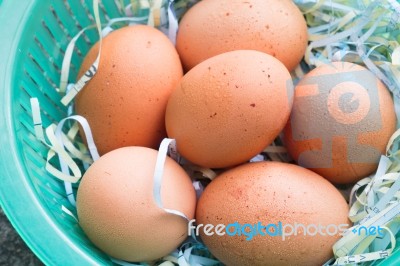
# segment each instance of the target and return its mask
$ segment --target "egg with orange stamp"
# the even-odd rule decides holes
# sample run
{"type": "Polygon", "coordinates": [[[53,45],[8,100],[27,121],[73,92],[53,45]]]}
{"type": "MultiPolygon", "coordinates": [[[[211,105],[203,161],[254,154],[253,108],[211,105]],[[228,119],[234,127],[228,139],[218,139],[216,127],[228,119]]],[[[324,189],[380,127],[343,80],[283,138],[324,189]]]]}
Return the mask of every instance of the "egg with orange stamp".
{"type": "Polygon", "coordinates": [[[385,153],[386,146],[396,127],[396,118],[393,101],[390,93],[382,82],[371,72],[365,68],[356,64],[345,62],[334,62],[316,68],[304,76],[295,89],[294,101],[290,119],[284,130],[284,141],[288,152],[298,164],[314,171],[336,184],[344,184],[356,182],[372,173],[376,170],[381,155],[385,153]]]}

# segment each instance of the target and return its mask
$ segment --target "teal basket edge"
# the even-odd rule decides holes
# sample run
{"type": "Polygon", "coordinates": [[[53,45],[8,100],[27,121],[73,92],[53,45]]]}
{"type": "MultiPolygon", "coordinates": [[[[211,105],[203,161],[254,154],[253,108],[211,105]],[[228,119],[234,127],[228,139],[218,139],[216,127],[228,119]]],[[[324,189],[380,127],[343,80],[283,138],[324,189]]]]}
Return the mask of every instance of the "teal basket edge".
{"type": "MultiPolygon", "coordinates": [[[[33,176],[26,164],[30,158],[22,144],[20,119],[24,119],[16,111],[19,103],[15,96],[19,90],[18,73],[25,67],[22,63],[27,57],[26,51],[20,48],[28,48],[29,44],[21,42],[30,40],[25,36],[32,36],[35,30],[34,26],[40,26],[40,23],[33,23],[35,19],[41,17],[41,13],[48,9],[41,8],[52,4],[51,0],[19,0],[19,6],[15,7],[15,2],[11,0],[0,0],[0,33],[2,37],[2,49],[0,53],[0,97],[3,101],[0,107],[0,168],[2,172],[0,176],[1,183],[0,190],[0,203],[4,211],[17,231],[32,250],[46,265],[76,265],[113,264],[93,246],[87,243],[86,236],[79,236],[78,229],[73,229],[78,235],[73,237],[68,230],[71,223],[68,219],[59,219],[59,214],[55,214],[51,204],[45,202],[46,197],[42,196],[37,184],[33,180],[33,176]]],[[[384,261],[375,262],[374,265],[400,265],[400,250],[398,247],[394,254],[384,261]]],[[[58,200],[58,192],[47,197],[58,200]]],[[[69,2],[77,2],[73,0],[69,2]]]]}
{"type": "Polygon", "coordinates": [[[113,264],[104,255],[102,260],[99,252],[93,247],[93,251],[83,249],[79,241],[77,241],[61,228],[60,221],[55,218],[52,212],[39,196],[32,182],[30,174],[25,164],[26,160],[21,144],[21,140],[18,134],[19,126],[14,119],[18,119],[13,111],[19,103],[13,96],[13,90],[18,90],[15,71],[22,71],[20,61],[27,57],[26,53],[18,48],[24,39],[24,34],[31,34],[28,26],[34,15],[39,16],[41,8],[38,3],[50,5],[50,0],[35,1],[25,0],[19,0],[17,7],[14,1],[6,0],[1,3],[0,10],[0,33],[2,37],[2,49],[0,53],[0,98],[3,102],[0,106],[0,168],[2,172],[0,176],[1,183],[0,190],[0,203],[6,215],[15,229],[33,252],[47,265],[86,265],[113,264]]]}

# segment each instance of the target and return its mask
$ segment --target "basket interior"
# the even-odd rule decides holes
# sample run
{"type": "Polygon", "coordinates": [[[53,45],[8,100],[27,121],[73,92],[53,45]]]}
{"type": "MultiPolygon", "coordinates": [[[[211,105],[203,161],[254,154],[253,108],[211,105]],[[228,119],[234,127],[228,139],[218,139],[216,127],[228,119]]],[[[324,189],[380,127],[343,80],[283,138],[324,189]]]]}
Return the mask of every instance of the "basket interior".
{"type": "MultiPolygon", "coordinates": [[[[20,28],[22,36],[18,43],[16,48],[19,52],[10,70],[12,82],[10,93],[10,98],[12,102],[11,119],[19,158],[24,168],[26,183],[31,189],[37,199],[56,227],[64,233],[70,242],[80,249],[80,253],[84,253],[99,264],[103,265],[112,264],[109,258],[91,244],[73,218],[65,214],[62,210],[62,206],[72,209],[64,191],[64,184],[48,174],[44,167],[46,162],[48,148],[36,139],[32,119],[30,101],[30,97],[37,97],[41,105],[42,117],[44,126],[57,122],[67,116],[67,110],[60,102],[62,96],[56,91],[59,83],[62,62],[66,48],[70,40],[83,28],[94,23],[92,5],[92,0],[72,0],[64,1],[38,0],[33,2],[29,13],[32,14],[20,28]]],[[[72,80],[76,77],[80,65],[90,46],[98,40],[97,31],[91,30],[78,40],[72,60],[70,76],[72,80]]],[[[103,0],[100,4],[100,15],[103,22],[111,18],[123,16],[123,11],[119,6],[120,0],[103,0]]],[[[31,247],[41,259],[40,252],[31,247]]],[[[124,0],[124,5],[128,4],[130,0],[124,0]]],[[[47,252],[50,252],[52,247],[48,247],[47,252]]]]}

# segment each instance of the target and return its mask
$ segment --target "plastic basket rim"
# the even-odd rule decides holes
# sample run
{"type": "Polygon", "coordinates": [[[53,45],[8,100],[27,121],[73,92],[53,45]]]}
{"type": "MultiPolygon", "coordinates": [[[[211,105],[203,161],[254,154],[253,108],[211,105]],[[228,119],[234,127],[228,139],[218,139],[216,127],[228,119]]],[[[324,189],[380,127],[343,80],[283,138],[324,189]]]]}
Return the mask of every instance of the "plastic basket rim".
{"type": "Polygon", "coordinates": [[[23,33],[23,28],[37,2],[29,0],[20,0],[17,9],[12,1],[5,0],[0,3],[0,34],[2,38],[2,50],[0,54],[0,99],[4,99],[0,109],[0,159],[0,168],[2,172],[0,176],[1,183],[0,190],[0,205],[11,224],[24,241],[40,260],[47,265],[56,265],[60,258],[69,256],[70,260],[63,260],[63,265],[94,265],[98,263],[83,251],[63,232],[58,227],[51,217],[50,213],[39,202],[32,187],[28,184],[27,178],[28,174],[21,161],[20,152],[17,147],[17,138],[15,134],[15,121],[13,121],[11,96],[9,88],[13,88],[12,73],[17,52],[15,48],[20,40],[23,33]],[[57,251],[47,252],[46,246],[57,246],[57,251]],[[13,12],[12,16],[8,16],[7,11],[13,12]]]}

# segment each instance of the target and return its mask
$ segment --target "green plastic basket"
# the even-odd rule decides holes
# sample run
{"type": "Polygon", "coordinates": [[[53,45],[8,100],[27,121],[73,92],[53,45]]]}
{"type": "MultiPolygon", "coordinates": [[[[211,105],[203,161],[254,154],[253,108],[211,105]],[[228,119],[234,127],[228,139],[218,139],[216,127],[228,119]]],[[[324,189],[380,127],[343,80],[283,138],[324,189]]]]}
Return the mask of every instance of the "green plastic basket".
{"type": "MultiPolygon", "coordinates": [[[[92,0],[17,0],[3,0],[0,7],[0,33],[1,37],[0,64],[0,165],[1,172],[0,199],[4,211],[19,234],[38,257],[47,265],[112,265],[111,260],[91,244],[74,220],[61,211],[61,205],[70,206],[66,197],[63,183],[57,181],[47,173],[44,167],[46,160],[47,148],[35,138],[29,98],[37,97],[41,105],[43,122],[46,126],[67,116],[66,109],[60,102],[61,96],[53,89],[58,86],[61,66],[65,50],[71,38],[84,27],[93,24],[92,0]]],[[[81,38],[77,43],[78,53],[73,54],[71,76],[76,76],[78,68],[90,46],[98,39],[96,31],[86,33],[87,39],[81,38]]],[[[103,1],[101,8],[102,20],[122,16],[114,1],[103,1]]]]}
{"type": "MultiPolygon", "coordinates": [[[[64,185],[49,175],[44,168],[47,152],[47,148],[35,138],[31,114],[30,97],[37,97],[41,104],[45,126],[66,117],[66,108],[60,104],[60,96],[54,89],[59,82],[61,65],[65,51],[70,39],[84,27],[94,23],[92,16],[92,0],[4,0],[0,0],[0,128],[0,202],[7,216],[20,235],[37,256],[47,265],[112,265],[111,261],[108,257],[93,246],[85,236],[74,219],[62,212],[61,205],[70,206],[65,194],[64,185]]],[[[77,43],[78,52],[72,58],[72,76],[76,76],[78,68],[89,48],[98,38],[96,32],[88,32],[85,39],[81,38],[77,43]]],[[[113,0],[103,0],[101,7],[101,17],[103,21],[108,18],[120,17],[122,14],[113,0]]],[[[400,253],[398,248],[396,253],[378,265],[400,265],[400,253]]]]}

